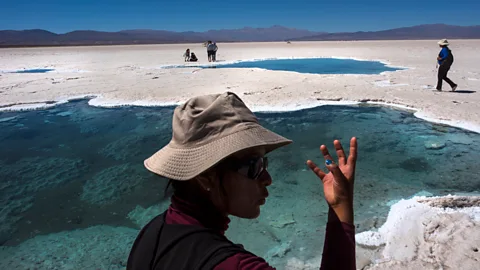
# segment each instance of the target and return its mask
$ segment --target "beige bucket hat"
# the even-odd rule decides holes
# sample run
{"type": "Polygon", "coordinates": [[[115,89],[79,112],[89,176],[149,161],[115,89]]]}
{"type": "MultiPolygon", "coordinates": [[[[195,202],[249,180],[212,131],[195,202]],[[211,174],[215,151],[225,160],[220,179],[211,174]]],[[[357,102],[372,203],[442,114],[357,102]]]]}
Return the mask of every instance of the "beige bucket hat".
{"type": "Polygon", "coordinates": [[[262,146],[269,152],[277,148],[293,142],[261,126],[256,117],[236,94],[229,92],[221,94],[205,95],[192,98],[184,104],[177,107],[174,111],[172,125],[172,139],[168,144],[144,161],[145,167],[152,172],[164,177],[175,180],[189,180],[199,175],[229,156],[239,151],[253,147],[262,146]]]}
{"type": "Polygon", "coordinates": [[[448,46],[449,44],[448,40],[447,39],[443,39],[439,41],[438,40],[438,44],[444,46],[448,46]]]}

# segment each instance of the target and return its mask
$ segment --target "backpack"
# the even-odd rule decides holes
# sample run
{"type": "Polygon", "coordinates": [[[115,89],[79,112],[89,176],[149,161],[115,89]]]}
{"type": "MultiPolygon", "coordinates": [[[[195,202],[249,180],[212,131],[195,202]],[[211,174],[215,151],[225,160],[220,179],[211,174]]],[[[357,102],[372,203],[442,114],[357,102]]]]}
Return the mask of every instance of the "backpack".
{"type": "Polygon", "coordinates": [[[255,255],[245,250],[242,245],[234,244],[224,236],[212,230],[198,226],[177,224],[165,224],[166,211],[148,223],[141,231],[137,237],[130,252],[127,264],[126,270],[210,270],[229,257],[239,253],[243,253],[255,255]]]}
{"type": "Polygon", "coordinates": [[[454,57],[452,51],[451,52],[450,48],[447,47],[447,49],[449,53],[446,59],[445,58],[445,62],[449,65],[452,65],[454,61],[454,57]]]}

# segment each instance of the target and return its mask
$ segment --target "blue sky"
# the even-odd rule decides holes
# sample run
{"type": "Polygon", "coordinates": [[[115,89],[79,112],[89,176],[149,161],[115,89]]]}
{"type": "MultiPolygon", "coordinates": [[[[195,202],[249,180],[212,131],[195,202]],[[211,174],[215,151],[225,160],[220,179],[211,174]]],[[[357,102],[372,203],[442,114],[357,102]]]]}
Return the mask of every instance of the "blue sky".
{"type": "Polygon", "coordinates": [[[205,0],[201,1],[189,0],[131,0],[82,0],[40,0],[36,1],[14,0],[0,0],[0,29],[4,30],[43,29],[58,33],[63,33],[75,30],[85,30],[116,31],[126,29],[157,29],[177,31],[203,31],[211,29],[223,29],[240,28],[245,26],[256,27],[265,27],[277,25],[320,31],[336,32],[343,31],[369,31],[421,24],[438,23],[461,25],[480,25],[480,0],[401,0],[289,0],[205,0]]]}

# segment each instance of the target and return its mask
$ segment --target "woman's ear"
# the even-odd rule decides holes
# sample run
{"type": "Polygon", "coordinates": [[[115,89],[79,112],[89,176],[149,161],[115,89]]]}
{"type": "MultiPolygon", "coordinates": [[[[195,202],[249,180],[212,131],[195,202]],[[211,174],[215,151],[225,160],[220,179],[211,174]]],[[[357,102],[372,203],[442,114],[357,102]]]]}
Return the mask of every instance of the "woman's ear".
{"type": "Polygon", "coordinates": [[[218,184],[218,181],[216,181],[216,175],[215,171],[211,169],[205,172],[198,176],[197,175],[197,180],[202,189],[206,191],[209,191],[215,188],[216,184],[218,184]]]}
{"type": "Polygon", "coordinates": [[[205,193],[218,210],[223,213],[228,213],[229,204],[227,196],[220,178],[222,173],[219,169],[219,167],[214,167],[197,177],[197,182],[200,187],[205,193]]]}

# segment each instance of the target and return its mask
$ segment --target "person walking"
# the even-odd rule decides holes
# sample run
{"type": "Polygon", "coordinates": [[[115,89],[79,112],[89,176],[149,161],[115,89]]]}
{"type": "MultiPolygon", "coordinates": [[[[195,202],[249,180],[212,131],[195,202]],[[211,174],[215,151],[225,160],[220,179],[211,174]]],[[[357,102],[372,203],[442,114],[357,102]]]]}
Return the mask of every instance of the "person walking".
{"type": "Polygon", "coordinates": [[[438,43],[441,48],[442,48],[437,58],[438,64],[438,80],[436,88],[437,91],[442,91],[442,81],[444,80],[449,84],[452,89],[452,91],[456,91],[457,85],[447,77],[448,72],[450,69],[453,63],[454,59],[452,52],[449,47],[449,43],[447,39],[443,39],[438,42],[438,43]]]}

